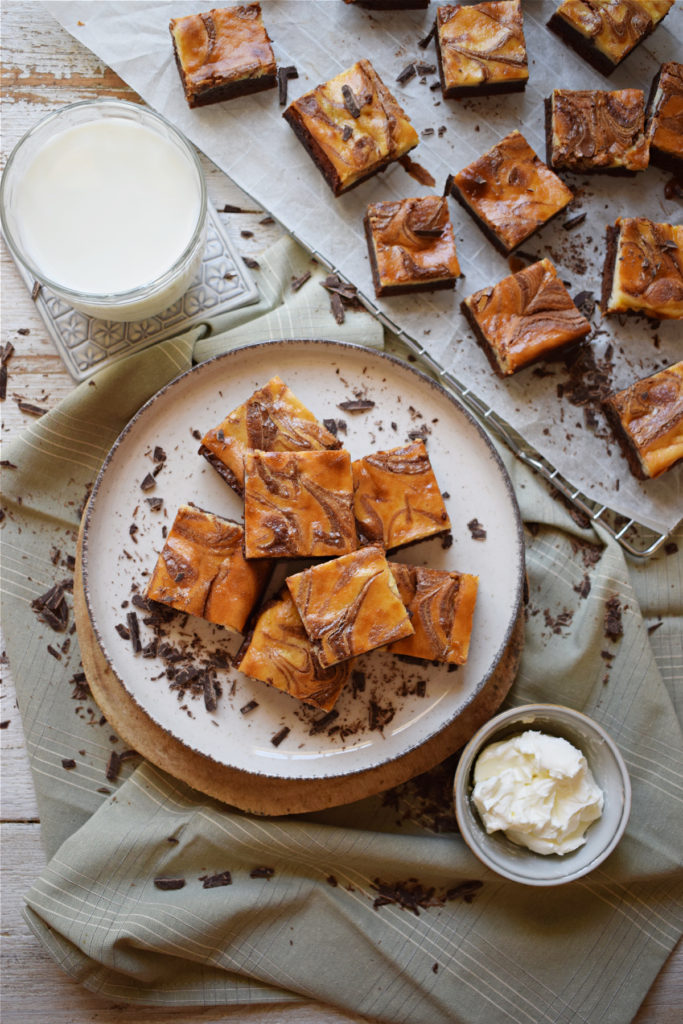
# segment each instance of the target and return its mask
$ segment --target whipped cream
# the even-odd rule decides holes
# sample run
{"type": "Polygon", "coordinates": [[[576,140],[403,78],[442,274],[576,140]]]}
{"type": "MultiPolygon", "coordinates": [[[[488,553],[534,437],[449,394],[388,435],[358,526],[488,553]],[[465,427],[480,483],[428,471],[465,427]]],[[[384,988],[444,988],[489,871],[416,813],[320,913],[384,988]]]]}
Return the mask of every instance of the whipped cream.
{"type": "Polygon", "coordinates": [[[475,764],[472,799],[488,833],[502,830],[512,842],[541,854],[565,854],[584,844],[587,827],[601,816],[604,800],[602,791],[597,785],[582,753],[565,739],[531,730],[505,740],[491,744],[482,751],[475,764]]]}

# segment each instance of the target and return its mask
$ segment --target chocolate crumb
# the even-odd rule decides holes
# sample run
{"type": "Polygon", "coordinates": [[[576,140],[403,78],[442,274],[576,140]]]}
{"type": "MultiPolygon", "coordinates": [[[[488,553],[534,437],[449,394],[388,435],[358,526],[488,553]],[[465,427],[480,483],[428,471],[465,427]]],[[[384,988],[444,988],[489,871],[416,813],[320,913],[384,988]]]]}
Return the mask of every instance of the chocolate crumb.
{"type": "Polygon", "coordinates": [[[591,589],[591,583],[587,574],[584,574],[583,578],[580,584],[573,586],[573,590],[583,599],[587,598],[591,589]]]}
{"type": "Polygon", "coordinates": [[[664,545],[664,551],[667,556],[677,553],[679,549],[677,543],[674,541],[670,541],[664,545]]]}
{"type": "Polygon", "coordinates": [[[337,324],[340,325],[344,323],[345,319],[345,314],[341,297],[337,292],[333,292],[330,297],[330,305],[332,313],[337,324]]]}
{"type": "Polygon", "coordinates": [[[327,727],[339,717],[339,712],[333,709],[322,717],[314,722],[313,723],[309,731],[309,735],[315,735],[327,729],[327,727]]]}
{"type": "Polygon", "coordinates": [[[344,411],[353,413],[362,412],[367,412],[375,407],[375,402],[368,399],[356,399],[338,403],[338,407],[344,411]]]}
{"type": "Polygon", "coordinates": [[[473,540],[482,540],[486,539],[487,535],[486,529],[479,523],[478,519],[474,518],[467,523],[468,528],[470,532],[473,540]]]}
{"type": "Polygon", "coordinates": [[[279,67],[277,71],[278,91],[279,106],[285,106],[287,103],[287,96],[288,80],[298,78],[298,72],[295,66],[291,66],[279,67]]]}
{"type": "Polygon", "coordinates": [[[271,738],[271,744],[276,747],[280,745],[290,732],[290,728],[285,726],[277,733],[271,738]]]}
{"type": "Polygon", "coordinates": [[[163,500],[160,496],[156,496],[145,499],[151,511],[160,511],[163,505],[163,500]]]}
{"type": "Polygon", "coordinates": [[[154,886],[158,889],[165,891],[170,891],[182,889],[186,883],[184,877],[158,877],[154,879],[154,886]]]}
{"type": "Polygon", "coordinates": [[[16,399],[17,405],[20,412],[38,417],[41,417],[46,414],[48,410],[33,403],[20,399],[16,399]]]}
{"type": "Polygon", "coordinates": [[[432,967],[432,971],[434,974],[438,973],[439,967],[438,963],[436,962],[435,962],[432,967]]]}
{"type": "Polygon", "coordinates": [[[618,596],[615,595],[606,601],[606,607],[604,625],[604,635],[609,639],[616,641],[623,635],[622,610],[618,596]]]}
{"type": "Polygon", "coordinates": [[[249,714],[252,711],[259,706],[257,701],[251,700],[245,705],[240,708],[240,713],[243,715],[249,714]]]}
{"type": "Polygon", "coordinates": [[[203,876],[199,879],[203,882],[202,888],[206,889],[227,886],[232,884],[231,872],[228,870],[209,876],[203,876]]]}
{"type": "Polygon", "coordinates": [[[419,40],[417,44],[420,49],[426,49],[431,41],[434,39],[436,31],[436,23],[434,23],[429,33],[423,39],[419,40]]]}
{"type": "Polygon", "coordinates": [[[204,678],[203,687],[204,702],[206,710],[209,712],[214,712],[217,708],[217,696],[215,682],[211,676],[207,673],[204,678]]]}
{"type": "Polygon", "coordinates": [[[14,345],[9,341],[4,345],[0,354],[0,364],[4,365],[8,363],[15,351],[14,345]]]}
{"type": "Polygon", "coordinates": [[[246,256],[242,256],[242,259],[245,265],[250,269],[260,269],[260,264],[255,259],[246,256]]]}
{"type": "Polygon", "coordinates": [[[151,473],[147,473],[143,479],[140,484],[140,489],[144,491],[148,491],[154,488],[156,484],[155,477],[151,473]]]}
{"type": "Polygon", "coordinates": [[[7,719],[0,722],[0,730],[3,729],[7,729],[10,724],[11,720],[7,719]]]}
{"type": "Polygon", "coordinates": [[[42,289],[42,285],[39,281],[34,281],[31,293],[31,297],[34,302],[36,301],[42,289]]]}
{"type": "Polygon", "coordinates": [[[335,876],[333,875],[329,875],[326,879],[326,881],[329,885],[333,887],[337,887],[338,886],[338,882],[335,876]]]}
{"type": "Polygon", "coordinates": [[[72,770],[76,768],[76,763],[74,759],[69,758],[65,758],[61,760],[62,767],[66,770],[72,770]]]}
{"type": "Polygon", "coordinates": [[[417,62],[415,65],[415,69],[417,73],[421,75],[425,75],[434,74],[436,71],[436,65],[432,63],[417,62]]]}
{"type": "Polygon", "coordinates": [[[353,696],[355,697],[358,693],[364,692],[366,687],[366,678],[364,673],[358,669],[351,672],[351,680],[353,696]]]}
{"type": "Polygon", "coordinates": [[[108,760],[105,772],[106,779],[111,782],[116,781],[119,775],[121,763],[120,755],[116,751],[112,751],[108,760]]]}
{"type": "Polygon", "coordinates": [[[3,363],[0,366],[0,400],[5,400],[7,395],[8,373],[7,364],[3,363]]]}
{"type": "Polygon", "coordinates": [[[137,614],[133,611],[127,613],[126,619],[130,633],[130,638],[134,654],[140,653],[142,649],[139,628],[139,622],[137,614]]]}
{"type": "Polygon", "coordinates": [[[271,867],[261,866],[257,866],[250,871],[250,878],[263,878],[269,880],[272,878],[275,873],[275,869],[271,867]]]}

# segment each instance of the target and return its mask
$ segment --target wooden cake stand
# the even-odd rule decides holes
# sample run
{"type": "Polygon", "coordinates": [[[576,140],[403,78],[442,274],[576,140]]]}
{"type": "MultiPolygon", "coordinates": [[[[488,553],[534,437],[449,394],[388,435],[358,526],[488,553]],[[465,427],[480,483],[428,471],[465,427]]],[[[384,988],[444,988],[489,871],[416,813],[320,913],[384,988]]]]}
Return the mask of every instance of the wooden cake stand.
{"type": "Polygon", "coordinates": [[[82,530],[79,537],[74,585],[74,611],[83,667],[93,696],[111,726],[124,741],[149,761],[175,778],[209,796],[245,811],[261,815],[278,815],[311,812],[359,800],[395,786],[434,767],[465,744],[478,728],[496,712],[511,686],[517,672],[524,639],[524,615],[520,607],[510,641],[497,667],[482,689],[460,715],[437,734],[419,747],[388,763],[345,776],[323,779],[286,779],[270,777],[223,765],[193,750],[169,734],[149,717],[129,695],[109,666],[91,624],[84,595],[81,562],[82,530]]]}

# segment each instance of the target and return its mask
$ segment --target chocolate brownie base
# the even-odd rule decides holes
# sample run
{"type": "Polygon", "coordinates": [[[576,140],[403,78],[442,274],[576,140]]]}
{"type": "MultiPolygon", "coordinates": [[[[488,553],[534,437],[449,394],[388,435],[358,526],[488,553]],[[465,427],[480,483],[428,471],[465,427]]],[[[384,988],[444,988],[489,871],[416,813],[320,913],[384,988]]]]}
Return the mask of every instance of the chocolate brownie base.
{"type": "Polygon", "coordinates": [[[212,466],[216,471],[237,494],[242,497],[244,496],[244,490],[230,468],[215,455],[206,446],[202,445],[198,450],[198,454],[202,455],[212,466]]]}
{"type": "Polygon", "coordinates": [[[610,397],[602,402],[602,408],[615,437],[633,475],[639,479],[644,480],[651,479],[644,471],[638,450],[632,439],[624,429],[619,414],[610,397]]]}
{"type": "Polygon", "coordinates": [[[620,62],[614,63],[604,54],[595,47],[592,42],[571,26],[561,17],[555,13],[551,17],[547,23],[547,27],[552,31],[589,63],[589,64],[609,78],[620,62]]]}

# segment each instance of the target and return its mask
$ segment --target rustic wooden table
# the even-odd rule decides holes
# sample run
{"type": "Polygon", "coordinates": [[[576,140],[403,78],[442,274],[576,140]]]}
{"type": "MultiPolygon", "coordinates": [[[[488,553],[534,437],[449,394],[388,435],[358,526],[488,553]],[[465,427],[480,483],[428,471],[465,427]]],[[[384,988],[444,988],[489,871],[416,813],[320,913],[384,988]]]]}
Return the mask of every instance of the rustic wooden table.
{"type": "MultiPolygon", "coordinates": [[[[46,1024],[121,1024],[130,1018],[130,1008],[102,1000],[76,985],[54,964],[30,932],[21,915],[23,895],[44,864],[39,820],[18,712],[7,664],[3,664],[0,720],[10,723],[2,730],[2,786],[0,814],[2,849],[2,1007],[5,1024],[46,1024]]],[[[2,82],[2,165],[22,134],[46,113],[68,102],[105,96],[135,100],[135,94],[111,70],[67,34],[36,2],[5,1],[0,6],[3,59],[2,82]]],[[[55,350],[29,293],[2,243],[2,323],[0,345],[10,340],[16,349],[10,363],[7,396],[2,405],[2,436],[10,439],[23,429],[28,417],[18,409],[17,397],[50,409],[75,386],[55,350]]],[[[137,1023],[156,1022],[243,1021],[252,1024],[363,1024],[363,1019],[318,1004],[203,1009],[134,1008],[137,1023]]],[[[243,255],[257,255],[281,234],[278,225],[262,225],[263,213],[226,177],[203,158],[210,198],[220,211],[227,203],[245,212],[222,215],[225,226],[243,255]]],[[[683,998],[683,954],[679,947],[664,967],[636,1016],[634,1024],[673,1024],[678,1021],[683,998]]]]}

